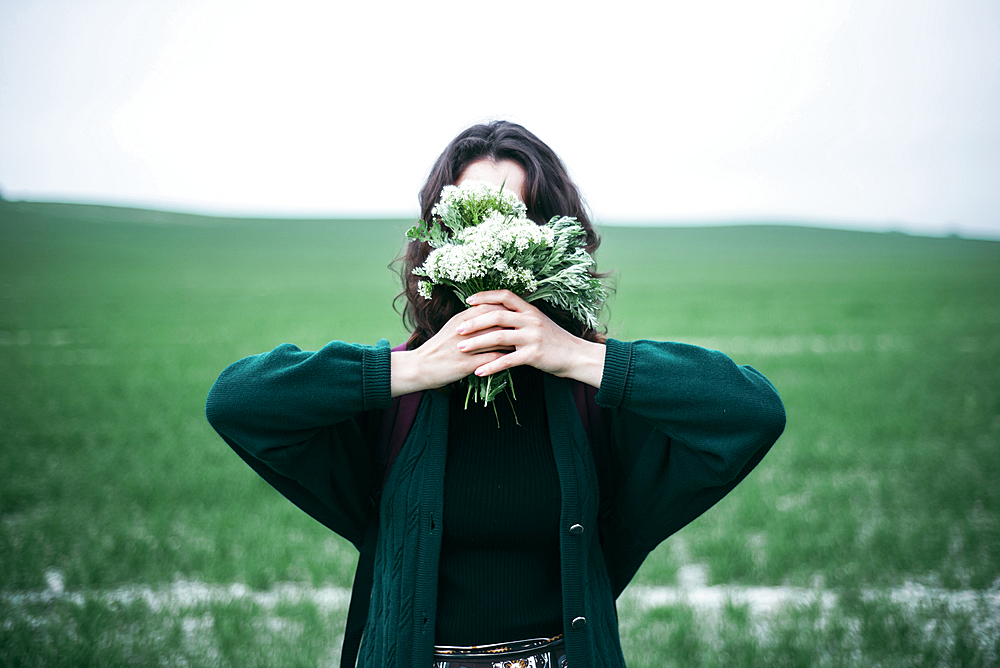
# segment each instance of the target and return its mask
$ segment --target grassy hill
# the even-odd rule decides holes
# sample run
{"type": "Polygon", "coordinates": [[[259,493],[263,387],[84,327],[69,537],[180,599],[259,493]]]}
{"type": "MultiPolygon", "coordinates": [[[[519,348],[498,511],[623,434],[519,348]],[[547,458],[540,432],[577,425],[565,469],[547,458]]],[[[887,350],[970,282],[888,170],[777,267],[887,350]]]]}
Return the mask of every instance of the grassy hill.
{"type": "MultiPolygon", "coordinates": [[[[355,553],[259,481],[210,429],[204,418],[204,399],[217,374],[232,360],[288,342],[313,350],[334,339],[372,343],[383,336],[400,343],[406,334],[391,305],[399,279],[386,267],[399,251],[408,221],[231,219],[82,205],[0,202],[0,516],[0,592],[44,590],[57,572],[65,589],[95,591],[127,585],[156,585],[182,579],[266,589],[282,581],[349,587],[355,553]]],[[[613,337],[684,340],[718,349],[766,374],[782,394],[788,412],[788,430],[759,468],[734,493],[655,552],[637,577],[638,584],[673,584],[683,565],[702,564],[710,583],[813,586],[817,582],[842,591],[913,583],[979,591],[1000,587],[1000,260],[1000,242],[760,225],[710,228],[604,227],[598,267],[617,271],[607,319],[613,337]]],[[[5,598],[4,617],[21,619],[5,598]]]]}

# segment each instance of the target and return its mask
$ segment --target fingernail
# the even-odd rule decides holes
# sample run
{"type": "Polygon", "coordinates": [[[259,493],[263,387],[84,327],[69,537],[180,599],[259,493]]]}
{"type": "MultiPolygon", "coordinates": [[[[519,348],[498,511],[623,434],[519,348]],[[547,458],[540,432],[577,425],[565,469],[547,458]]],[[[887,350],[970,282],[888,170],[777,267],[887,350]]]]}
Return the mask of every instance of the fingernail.
{"type": "Polygon", "coordinates": [[[473,296],[468,297],[466,300],[467,303],[471,305],[476,303],[476,299],[474,294],[473,296]]]}
{"type": "Polygon", "coordinates": [[[462,342],[458,344],[458,348],[460,351],[464,351],[466,348],[468,343],[462,342]]]}
{"type": "Polygon", "coordinates": [[[474,372],[477,376],[481,376],[484,375],[484,370],[483,372],[482,368],[477,368],[474,372]]]}
{"type": "Polygon", "coordinates": [[[465,334],[466,330],[466,325],[460,325],[456,330],[457,335],[458,334],[465,334]]]}

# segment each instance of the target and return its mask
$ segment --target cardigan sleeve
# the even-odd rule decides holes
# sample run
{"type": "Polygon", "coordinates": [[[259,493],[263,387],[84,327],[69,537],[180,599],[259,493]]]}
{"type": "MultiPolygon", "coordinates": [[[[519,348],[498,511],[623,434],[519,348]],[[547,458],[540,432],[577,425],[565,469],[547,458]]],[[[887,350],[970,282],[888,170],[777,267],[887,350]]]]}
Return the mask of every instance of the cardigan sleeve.
{"type": "Polygon", "coordinates": [[[596,401],[611,412],[613,446],[618,460],[620,480],[614,509],[620,522],[635,541],[650,549],[709,508],[733,488],[756,465],[784,430],[786,412],[772,383],[750,366],[739,366],[723,353],[687,344],[649,341],[621,342],[612,339],[608,340],[604,376],[596,401]]]}
{"type": "Polygon", "coordinates": [[[209,393],[205,412],[211,425],[236,452],[271,485],[319,521],[357,545],[361,538],[371,509],[370,497],[375,467],[373,415],[390,404],[390,350],[385,340],[374,346],[332,342],[315,352],[305,352],[287,343],[271,351],[239,360],[223,371],[209,393]]]}

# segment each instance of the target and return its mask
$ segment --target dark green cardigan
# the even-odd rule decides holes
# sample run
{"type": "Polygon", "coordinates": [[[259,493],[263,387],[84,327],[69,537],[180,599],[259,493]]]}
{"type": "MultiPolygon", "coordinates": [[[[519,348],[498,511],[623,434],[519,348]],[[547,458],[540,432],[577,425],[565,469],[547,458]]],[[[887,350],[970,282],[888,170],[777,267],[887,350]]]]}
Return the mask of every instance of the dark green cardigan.
{"type": "MultiPolygon", "coordinates": [[[[602,511],[593,453],[566,379],[545,375],[547,417],[561,491],[560,549],[564,621],[569,665],[575,668],[624,666],[618,635],[615,601],[651,549],[724,497],[759,461],[785,428],[784,408],[773,386],[752,367],[738,366],[722,353],[684,344],[609,340],[602,384],[596,397],[608,421],[614,485],[602,511]]],[[[390,349],[384,340],[377,347],[333,342],[316,352],[303,352],[291,344],[238,361],[223,372],[209,394],[207,415],[214,428],[259,473],[288,498],[348,540],[359,546],[372,511],[372,480],[378,475],[375,448],[380,414],[390,404],[390,349]]],[[[449,402],[443,392],[425,392],[410,434],[385,481],[379,514],[379,531],[371,605],[358,664],[366,668],[412,668],[432,665],[449,402]]]]}

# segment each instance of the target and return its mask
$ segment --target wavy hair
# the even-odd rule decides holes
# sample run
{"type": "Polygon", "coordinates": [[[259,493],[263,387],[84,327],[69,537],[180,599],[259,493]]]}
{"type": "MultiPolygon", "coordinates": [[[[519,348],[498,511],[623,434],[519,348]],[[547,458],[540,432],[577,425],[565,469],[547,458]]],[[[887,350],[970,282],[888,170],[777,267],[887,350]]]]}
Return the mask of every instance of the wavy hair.
{"type": "MultiPolygon", "coordinates": [[[[578,189],[569,176],[564,164],[551,148],[522,126],[511,122],[499,120],[470,127],[453,139],[436,161],[419,195],[422,220],[432,221],[431,211],[446,185],[454,185],[468,165],[481,160],[502,161],[507,159],[520,165],[526,175],[524,191],[528,217],[539,225],[545,224],[554,216],[574,216],[586,232],[586,250],[593,255],[600,244],[600,239],[593,227],[578,189]]],[[[423,264],[432,249],[426,242],[413,241],[408,243],[402,256],[397,260],[403,288],[397,299],[406,299],[401,313],[405,327],[412,332],[407,347],[412,350],[427,341],[452,317],[465,307],[451,291],[441,286],[435,287],[431,301],[425,299],[416,292],[419,279],[411,271],[423,264]]],[[[604,342],[604,332],[593,330],[563,310],[540,301],[534,304],[557,324],[575,335],[591,341],[604,342]]],[[[591,267],[591,275],[604,277],[591,267]]]]}

